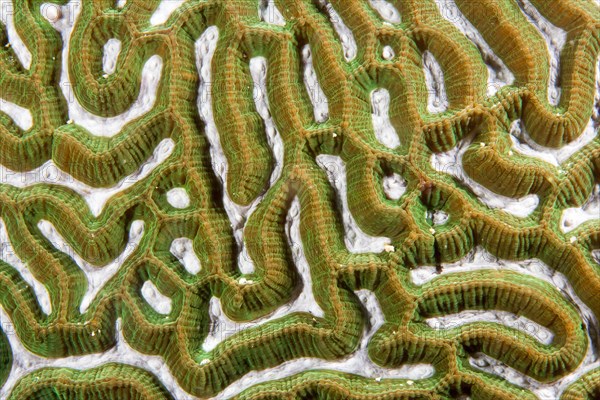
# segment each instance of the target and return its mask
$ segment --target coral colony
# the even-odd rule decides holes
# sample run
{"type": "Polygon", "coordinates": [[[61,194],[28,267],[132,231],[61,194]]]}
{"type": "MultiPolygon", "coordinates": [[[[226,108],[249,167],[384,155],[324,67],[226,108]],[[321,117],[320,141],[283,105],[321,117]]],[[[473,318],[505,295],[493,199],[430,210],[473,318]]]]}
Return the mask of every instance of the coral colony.
{"type": "Polygon", "coordinates": [[[231,0],[0,0],[0,399],[220,399],[493,399],[588,400],[600,398],[600,60],[600,0],[231,0]]]}

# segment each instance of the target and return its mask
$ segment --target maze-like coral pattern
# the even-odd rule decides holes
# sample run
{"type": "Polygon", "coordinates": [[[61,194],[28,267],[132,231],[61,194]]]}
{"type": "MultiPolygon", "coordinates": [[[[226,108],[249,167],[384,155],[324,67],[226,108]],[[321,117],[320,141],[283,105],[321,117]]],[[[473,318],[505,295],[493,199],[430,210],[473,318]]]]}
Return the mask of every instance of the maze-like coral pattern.
{"type": "Polygon", "coordinates": [[[0,342],[1,395],[11,399],[108,398],[156,399],[225,396],[253,399],[467,399],[599,398],[600,388],[597,352],[600,309],[600,268],[593,255],[600,246],[599,215],[580,224],[564,218],[566,212],[595,202],[600,173],[599,109],[596,78],[600,45],[600,8],[595,0],[186,0],[77,0],[45,3],[40,0],[1,2],[5,15],[0,26],[0,163],[3,167],[0,197],[3,243],[0,282],[3,329],[0,342]],[[515,314],[547,336],[544,341],[519,326],[483,318],[447,324],[444,317],[515,314]],[[551,32],[564,32],[560,49],[551,32]],[[163,19],[156,11],[162,7],[171,10],[163,19]]]}

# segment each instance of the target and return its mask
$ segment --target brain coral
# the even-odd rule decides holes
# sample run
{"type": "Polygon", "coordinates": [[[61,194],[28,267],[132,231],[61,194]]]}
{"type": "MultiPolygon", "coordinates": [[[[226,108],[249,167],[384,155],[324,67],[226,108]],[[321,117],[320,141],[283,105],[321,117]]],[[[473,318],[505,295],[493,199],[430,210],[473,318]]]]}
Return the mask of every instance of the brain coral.
{"type": "Polygon", "coordinates": [[[537,399],[600,399],[600,138],[600,5],[597,0],[66,0],[1,0],[0,5],[0,355],[0,397],[10,399],[537,399]]]}

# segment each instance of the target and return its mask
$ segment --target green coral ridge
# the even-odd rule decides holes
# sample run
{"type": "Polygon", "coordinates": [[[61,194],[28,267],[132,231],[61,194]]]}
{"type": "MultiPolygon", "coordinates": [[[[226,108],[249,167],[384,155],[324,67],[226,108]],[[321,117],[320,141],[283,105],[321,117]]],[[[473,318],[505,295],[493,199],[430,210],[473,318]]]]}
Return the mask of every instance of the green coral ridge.
{"type": "MultiPolygon", "coordinates": [[[[559,227],[563,209],[582,206],[600,180],[600,140],[597,136],[558,167],[511,150],[510,126],[519,118],[536,144],[558,149],[579,139],[592,119],[600,41],[600,7],[592,0],[529,0],[551,24],[568,32],[560,57],[561,100],[556,107],[548,102],[550,59],[545,42],[515,0],[455,0],[456,4],[514,76],[514,82],[488,97],[488,71],[480,50],[443,15],[434,0],[390,0],[403,22],[387,24],[367,0],[274,0],[286,25],[270,24],[260,18],[258,0],[187,0],[161,26],[149,22],[160,0],[127,0],[122,8],[112,0],[84,0],[70,39],[68,61],[73,96],[89,113],[110,118],[126,112],[140,95],[142,68],[154,54],[164,63],[152,110],[128,123],[114,137],[100,137],[69,121],[69,105],[60,85],[63,38],[42,13],[42,0],[14,1],[14,26],[32,57],[29,69],[21,66],[4,25],[0,25],[0,97],[29,110],[34,124],[26,132],[0,111],[0,164],[16,172],[30,171],[49,161],[90,187],[111,187],[137,171],[164,138],[176,143],[170,156],[136,184],[111,197],[97,217],[82,197],[67,187],[45,183],[26,187],[0,184],[0,213],[15,253],[50,294],[51,312],[44,315],[34,291],[12,265],[0,261],[0,304],[13,323],[15,334],[28,351],[50,359],[104,352],[116,346],[116,320],[121,318],[125,340],[135,351],[161,357],[181,389],[200,398],[215,396],[249,372],[271,368],[302,357],[341,360],[357,351],[369,320],[355,292],[362,289],[374,292],[386,320],[367,344],[371,361],[389,370],[417,363],[433,365],[433,376],[417,380],[368,378],[344,371],[310,370],[252,386],[236,396],[245,399],[449,399],[467,396],[472,399],[535,399],[533,392],[470,365],[469,356],[482,352],[536,381],[551,383],[573,372],[583,361],[590,345],[585,324],[575,305],[550,283],[503,268],[444,274],[418,287],[411,279],[411,269],[459,261],[478,245],[504,260],[538,259],[566,277],[580,299],[600,318],[600,269],[591,252],[600,247],[600,219],[585,222],[567,234],[559,227]],[[300,203],[300,234],[315,297],[324,317],[298,311],[234,334],[208,352],[201,347],[210,330],[209,301],[216,296],[229,319],[250,322],[271,313],[297,297],[301,282],[286,232],[286,217],[295,197],[300,203]],[[195,42],[211,26],[218,27],[218,41],[212,62],[212,111],[228,167],[225,187],[215,173],[207,131],[197,105],[200,82],[195,42]],[[348,209],[366,235],[389,237],[393,251],[354,254],[347,249],[336,193],[315,158],[322,153],[340,156],[346,167],[348,209]],[[431,155],[451,150],[464,138],[473,138],[461,161],[468,176],[496,194],[516,198],[537,194],[540,204],[523,218],[489,207],[455,177],[432,167],[431,155]],[[80,266],[41,233],[38,222],[48,221],[79,256],[100,270],[126,250],[132,221],[144,221],[143,239],[81,314],[80,305],[89,285],[80,266]],[[521,315],[553,331],[553,340],[547,345],[514,328],[491,322],[475,322],[444,330],[431,328],[425,320],[466,310],[499,310],[521,315]],[[268,183],[276,162],[254,99],[250,60],[259,56],[266,58],[269,111],[285,148],[281,174],[273,184],[268,183]],[[263,195],[244,226],[245,246],[255,268],[240,281],[237,243],[223,203],[224,190],[236,204],[247,205],[263,195]],[[380,87],[390,93],[389,118],[402,144],[393,150],[378,141],[373,127],[370,93],[380,87]],[[448,108],[435,115],[427,110],[428,91],[422,61],[425,50],[431,52],[443,70],[448,108]],[[328,120],[317,123],[303,77],[302,48],[310,44],[316,76],[328,101],[328,120]],[[202,269],[191,275],[169,250],[176,238],[190,238],[202,269]],[[332,7],[357,40],[356,58],[346,61],[340,38],[327,12],[332,7]],[[142,296],[141,287],[149,279],[173,304],[167,316],[157,313],[142,296]],[[102,74],[102,48],[111,37],[122,41],[114,75],[102,74]],[[397,200],[388,199],[383,190],[383,179],[394,172],[406,179],[406,192],[397,200]],[[184,187],[191,201],[186,208],[174,208],[167,200],[167,191],[184,187]],[[432,227],[424,216],[433,209],[448,213],[448,222],[432,227]],[[393,48],[394,58],[382,58],[385,45],[393,48]]],[[[139,366],[111,363],[85,370],[51,367],[31,371],[13,386],[10,399],[166,399],[174,397],[156,377],[139,366]]],[[[600,396],[600,369],[580,376],[562,394],[563,399],[591,399],[600,396]]],[[[5,333],[0,336],[0,380],[7,379],[15,358],[5,333]]]]}

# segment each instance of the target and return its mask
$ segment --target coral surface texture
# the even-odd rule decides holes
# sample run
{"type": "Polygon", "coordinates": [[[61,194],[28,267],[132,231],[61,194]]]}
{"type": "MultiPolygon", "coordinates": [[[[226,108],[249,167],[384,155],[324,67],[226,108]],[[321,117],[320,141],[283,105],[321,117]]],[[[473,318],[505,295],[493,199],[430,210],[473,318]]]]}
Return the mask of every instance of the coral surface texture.
{"type": "Polygon", "coordinates": [[[600,0],[0,0],[0,399],[20,400],[123,399],[287,399],[465,399],[600,400],[600,0]]]}

